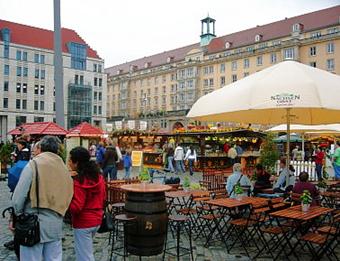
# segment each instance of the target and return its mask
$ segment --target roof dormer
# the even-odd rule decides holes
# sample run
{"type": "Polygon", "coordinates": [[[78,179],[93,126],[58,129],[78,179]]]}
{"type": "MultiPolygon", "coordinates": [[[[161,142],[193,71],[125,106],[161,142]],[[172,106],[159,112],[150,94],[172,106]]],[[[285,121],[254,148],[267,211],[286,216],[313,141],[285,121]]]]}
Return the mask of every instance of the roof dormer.
{"type": "Polygon", "coordinates": [[[151,67],[151,62],[147,62],[144,64],[144,68],[148,68],[151,67]]]}
{"type": "Polygon", "coordinates": [[[134,65],[130,65],[130,68],[129,68],[131,72],[133,72],[137,70],[138,68],[138,66],[134,65]]]}
{"type": "Polygon", "coordinates": [[[293,24],[292,28],[292,32],[295,33],[299,33],[303,31],[303,24],[299,23],[294,23],[296,24],[293,24]]]}
{"type": "Polygon", "coordinates": [[[228,41],[225,43],[225,49],[227,49],[231,48],[232,43],[228,41]]]}
{"type": "Polygon", "coordinates": [[[167,56],[167,63],[170,63],[174,61],[174,57],[173,56],[169,56],[168,58],[167,56]]]}
{"type": "Polygon", "coordinates": [[[123,71],[124,70],[120,69],[118,70],[117,70],[116,74],[119,75],[123,73],[123,71]]]}
{"type": "Polygon", "coordinates": [[[255,37],[255,42],[260,42],[262,39],[262,35],[261,34],[257,34],[255,37]]]}

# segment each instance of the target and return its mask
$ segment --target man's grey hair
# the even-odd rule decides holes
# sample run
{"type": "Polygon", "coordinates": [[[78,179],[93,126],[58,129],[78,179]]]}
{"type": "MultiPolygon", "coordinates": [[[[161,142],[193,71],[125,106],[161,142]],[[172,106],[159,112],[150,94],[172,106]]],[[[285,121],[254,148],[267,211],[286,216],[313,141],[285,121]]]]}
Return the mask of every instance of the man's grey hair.
{"type": "Polygon", "coordinates": [[[233,172],[241,172],[242,168],[242,165],[239,163],[235,163],[233,166],[233,172]]]}
{"type": "Polygon", "coordinates": [[[40,141],[39,143],[41,151],[42,152],[50,152],[56,154],[58,153],[58,150],[61,143],[60,139],[54,136],[44,136],[40,141]]]}

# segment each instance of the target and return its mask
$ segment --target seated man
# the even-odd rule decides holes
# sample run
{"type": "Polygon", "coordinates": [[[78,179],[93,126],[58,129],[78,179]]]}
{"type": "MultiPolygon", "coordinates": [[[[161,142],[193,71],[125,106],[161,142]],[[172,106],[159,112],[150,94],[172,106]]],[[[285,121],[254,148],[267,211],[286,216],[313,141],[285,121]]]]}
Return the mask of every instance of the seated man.
{"type": "MultiPolygon", "coordinates": [[[[228,177],[226,187],[226,189],[230,197],[231,198],[235,198],[236,196],[234,192],[234,186],[238,183],[240,183],[241,186],[246,186],[250,188],[250,191],[252,191],[252,185],[248,177],[242,174],[241,169],[241,164],[239,163],[235,163],[233,166],[233,173],[232,175],[228,177]]],[[[247,196],[247,191],[245,191],[243,195],[246,196],[247,196]]]]}
{"type": "Polygon", "coordinates": [[[273,191],[276,193],[286,193],[291,191],[295,183],[295,178],[294,174],[295,170],[290,164],[289,168],[286,167],[286,161],[285,159],[281,159],[280,164],[281,171],[277,180],[273,187],[273,191]],[[288,174],[289,176],[288,186],[287,184],[286,186],[286,178],[288,174]]]}
{"type": "Polygon", "coordinates": [[[302,194],[304,190],[308,190],[310,193],[313,200],[311,205],[319,205],[320,203],[319,192],[315,185],[309,182],[308,183],[309,176],[307,172],[304,171],[300,173],[299,178],[299,182],[296,183],[292,191],[293,193],[302,194]]]}
{"type": "Polygon", "coordinates": [[[271,188],[270,175],[270,174],[266,172],[261,164],[257,164],[256,167],[256,180],[254,188],[254,194],[256,194],[259,190],[267,188],[271,188]]]}

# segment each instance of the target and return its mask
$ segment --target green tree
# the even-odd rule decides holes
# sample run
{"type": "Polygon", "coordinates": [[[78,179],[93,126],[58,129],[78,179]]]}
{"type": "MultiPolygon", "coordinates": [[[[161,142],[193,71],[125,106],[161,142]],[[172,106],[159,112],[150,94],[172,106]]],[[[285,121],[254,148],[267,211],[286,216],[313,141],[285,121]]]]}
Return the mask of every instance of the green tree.
{"type": "Polygon", "coordinates": [[[261,151],[260,160],[261,163],[267,172],[271,173],[275,173],[275,165],[277,161],[279,158],[279,153],[276,145],[274,142],[274,135],[270,133],[269,132],[263,142],[261,151]]]}

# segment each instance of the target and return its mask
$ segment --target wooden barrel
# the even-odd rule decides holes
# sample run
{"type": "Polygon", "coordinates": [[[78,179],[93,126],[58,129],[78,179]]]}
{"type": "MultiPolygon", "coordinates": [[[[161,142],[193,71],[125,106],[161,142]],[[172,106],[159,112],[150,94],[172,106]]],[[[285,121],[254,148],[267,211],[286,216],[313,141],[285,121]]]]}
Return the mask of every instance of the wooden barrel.
{"type": "Polygon", "coordinates": [[[137,222],[131,225],[127,226],[126,236],[127,244],[127,251],[133,255],[144,256],[150,256],[157,255],[163,252],[165,237],[166,237],[167,219],[167,209],[164,192],[156,192],[142,193],[127,191],[125,209],[128,214],[137,216],[137,222]]]}

